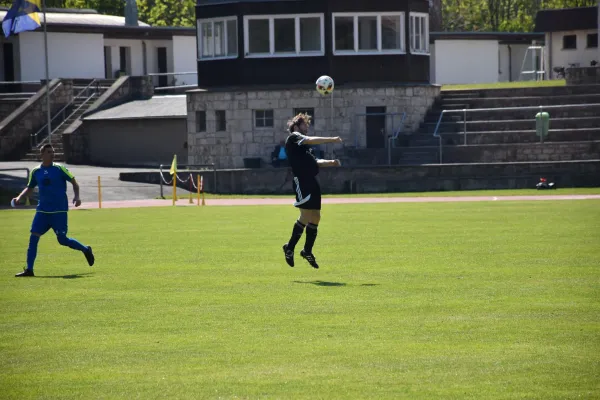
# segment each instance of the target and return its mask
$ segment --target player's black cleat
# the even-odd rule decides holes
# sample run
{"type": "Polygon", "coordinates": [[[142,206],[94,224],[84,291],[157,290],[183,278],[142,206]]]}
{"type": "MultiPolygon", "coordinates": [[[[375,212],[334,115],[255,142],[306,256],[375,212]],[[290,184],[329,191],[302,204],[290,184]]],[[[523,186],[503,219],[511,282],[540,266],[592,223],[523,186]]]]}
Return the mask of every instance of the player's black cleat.
{"type": "Polygon", "coordinates": [[[314,255],[306,252],[305,250],[301,250],[300,255],[309,262],[309,263],[313,268],[318,269],[319,267],[319,265],[317,263],[314,255]]]}
{"type": "Polygon", "coordinates": [[[292,250],[288,250],[288,244],[284,244],[283,247],[283,249],[285,257],[286,262],[290,267],[294,267],[294,253],[292,250]]]}
{"type": "Polygon", "coordinates": [[[18,273],[14,276],[17,277],[33,277],[35,276],[33,271],[28,269],[24,269],[23,272],[18,273]]]}
{"type": "Polygon", "coordinates": [[[92,247],[90,246],[89,245],[86,251],[84,251],[84,254],[88,263],[90,267],[94,265],[95,259],[94,255],[92,251],[92,247]]]}

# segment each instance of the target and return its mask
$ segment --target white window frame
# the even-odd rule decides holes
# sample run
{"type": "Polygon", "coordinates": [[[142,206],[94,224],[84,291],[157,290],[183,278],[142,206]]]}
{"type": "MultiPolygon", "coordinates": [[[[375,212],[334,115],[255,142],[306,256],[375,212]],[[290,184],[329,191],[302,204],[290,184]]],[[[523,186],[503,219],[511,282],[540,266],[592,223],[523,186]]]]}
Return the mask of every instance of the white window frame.
{"type": "Polygon", "coordinates": [[[236,42],[238,42],[239,35],[238,34],[238,20],[237,16],[231,16],[229,17],[202,19],[197,20],[197,59],[200,61],[206,61],[238,58],[239,54],[239,43],[237,43],[237,50],[235,55],[227,55],[228,51],[228,36],[227,23],[230,21],[235,21],[236,27],[236,42]],[[216,47],[214,29],[214,25],[219,22],[224,22],[224,31],[225,55],[215,57],[214,52],[216,47]],[[202,25],[205,23],[212,23],[211,30],[213,45],[213,56],[203,56],[203,42],[204,44],[202,25]]]}
{"type": "Polygon", "coordinates": [[[334,55],[370,55],[393,54],[406,54],[405,25],[406,24],[404,12],[366,12],[362,13],[332,13],[332,49],[334,55]],[[377,16],[377,50],[359,50],[359,32],[358,17],[372,17],[377,16]],[[354,50],[336,50],[335,21],[335,17],[353,17],[354,39],[354,50]],[[400,49],[382,49],[382,32],[381,17],[390,17],[388,16],[400,17],[401,26],[400,27],[400,49]]]}
{"type": "Polygon", "coordinates": [[[427,13],[409,12],[409,26],[410,38],[409,36],[411,54],[420,55],[430,55],[429,44],[429,14],[427,13]],[[418,18],[422,18],[422,23],[425,22],[425,36],[424,40],[425,44],[425,49],[421,49],[417,50],[415,48],[416,40],[416,36],[414,30],[414,26],[412,23],[413,17],[418,18]]]}
{"type": "Polygon", "coordinates": [[[322,56],[325,54],[324,47],[325,47],[324,26],[324,14],[320,13],[314,14],[287,14],[265,15],[258,15],[244,16],[244,58],[268,58],[291,57],[299,57],[322,56]],[[275,34],[274,19],[295,19],[295,52],[275,52],[275,34]],[[249,20],[269,20],[269,53],[255,53],[253,54],[249,52],[249,20]],[[300,20],[305,18],[319,18],[320,22],[320,45],[321,49],[318,51],[301,51],[300,20]]]}

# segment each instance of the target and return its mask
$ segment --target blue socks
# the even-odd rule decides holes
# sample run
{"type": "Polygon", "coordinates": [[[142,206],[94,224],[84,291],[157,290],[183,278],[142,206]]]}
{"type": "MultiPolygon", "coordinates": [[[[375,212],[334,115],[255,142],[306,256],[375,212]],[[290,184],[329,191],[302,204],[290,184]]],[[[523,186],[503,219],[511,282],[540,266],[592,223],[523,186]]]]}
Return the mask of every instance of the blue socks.
{"type": "Polygon", "coordinates": [[[87,250],[87,246],[85,246],[79,242],[75,239],[70,238],[66,237],[66,235],[62,234],[64,235],[57,235],[57,239],[58,241],[61,245],[70,247],[71,249],[78,250],[84,252],[87,250]]]}
{"type": "Polygon", "coordinates": [[[27,269],[31,271],[33,271],[34,264],[37,254],[37,249],[40,238],[41,237],[31,234],[30,239],[29,246],[27,252],[27,269]]]}

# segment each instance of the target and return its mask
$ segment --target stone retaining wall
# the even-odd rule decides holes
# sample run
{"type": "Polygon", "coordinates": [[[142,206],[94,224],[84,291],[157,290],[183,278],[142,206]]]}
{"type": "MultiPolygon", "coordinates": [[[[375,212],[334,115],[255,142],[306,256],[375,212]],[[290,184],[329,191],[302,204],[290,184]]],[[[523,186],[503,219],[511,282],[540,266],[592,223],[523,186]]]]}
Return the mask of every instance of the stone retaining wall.
{"type": "MultiPolygon", "coordinates": [[[[544,177],[562,187],[600,187],[600,160],[569,162],[501,163],[473,164],[453,164],[417,166],[323,168],[319,176],[323,193],[370,193],[435,191],[534,188],[540,177],[544,177]]],[[[291,175],[287,168],[269,168],[262,169],[219,170],[215,173],[207,172],[203,174],[205,190],[210,193],[233,194],[292,194],[291,175]]],[[[120,174],[120,180],[127,181],[159,184],[160,180],[159,172],[129,172],[120,174]]]]}

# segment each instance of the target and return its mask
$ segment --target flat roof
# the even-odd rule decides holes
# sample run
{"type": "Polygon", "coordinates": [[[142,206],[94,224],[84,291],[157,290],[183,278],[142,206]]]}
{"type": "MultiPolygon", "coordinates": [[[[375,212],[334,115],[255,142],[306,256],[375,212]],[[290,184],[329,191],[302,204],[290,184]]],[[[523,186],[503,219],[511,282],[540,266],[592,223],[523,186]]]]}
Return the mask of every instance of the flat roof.
{"type": "Polygon", "coordinates": [[[535,18],[535,32],[553,32],[598,29],[598,6],[586,7],[568,8],[538,11],[535,18]]]}
{"type": "MultiPolygon", "coordinates": [[[[46,14],[48,21],[48,26],[59,24],[86,25],[103,26],[125,26],[125,17],[100,14],[95,10],[85,9],[79,10],[67,9],[63,10],[55,9],[47,9],[46,14]]],[[[4,19],[9,7],[0,7],[0,19],[4,19]]],[[[150,25],[141,21],[138,21],[139,26],[149,27],[150,25]]],[[[44,14],[39,12],[40,22],[44,23],[44,14]]]]}
{"type": "Polygon", "coordinates": [[[497,40],[503,43],[529,43],[534,40],[544,40],[544,33],[540,32],[492,32],[474,31],[468,32],[430,32],[430,43],[432,43],[436,40],[497,40]]]}
{"type": "Polygon", "coordinates": [[[166,95],[162,96],[153,96],[152,98],[143,100],[133,100],[111,108],[99,111],[83,118],[85,120],[116,120],[139,119],[152,119],[175,118],[187,118],[187,104],[186,95],[166,95]]]}

